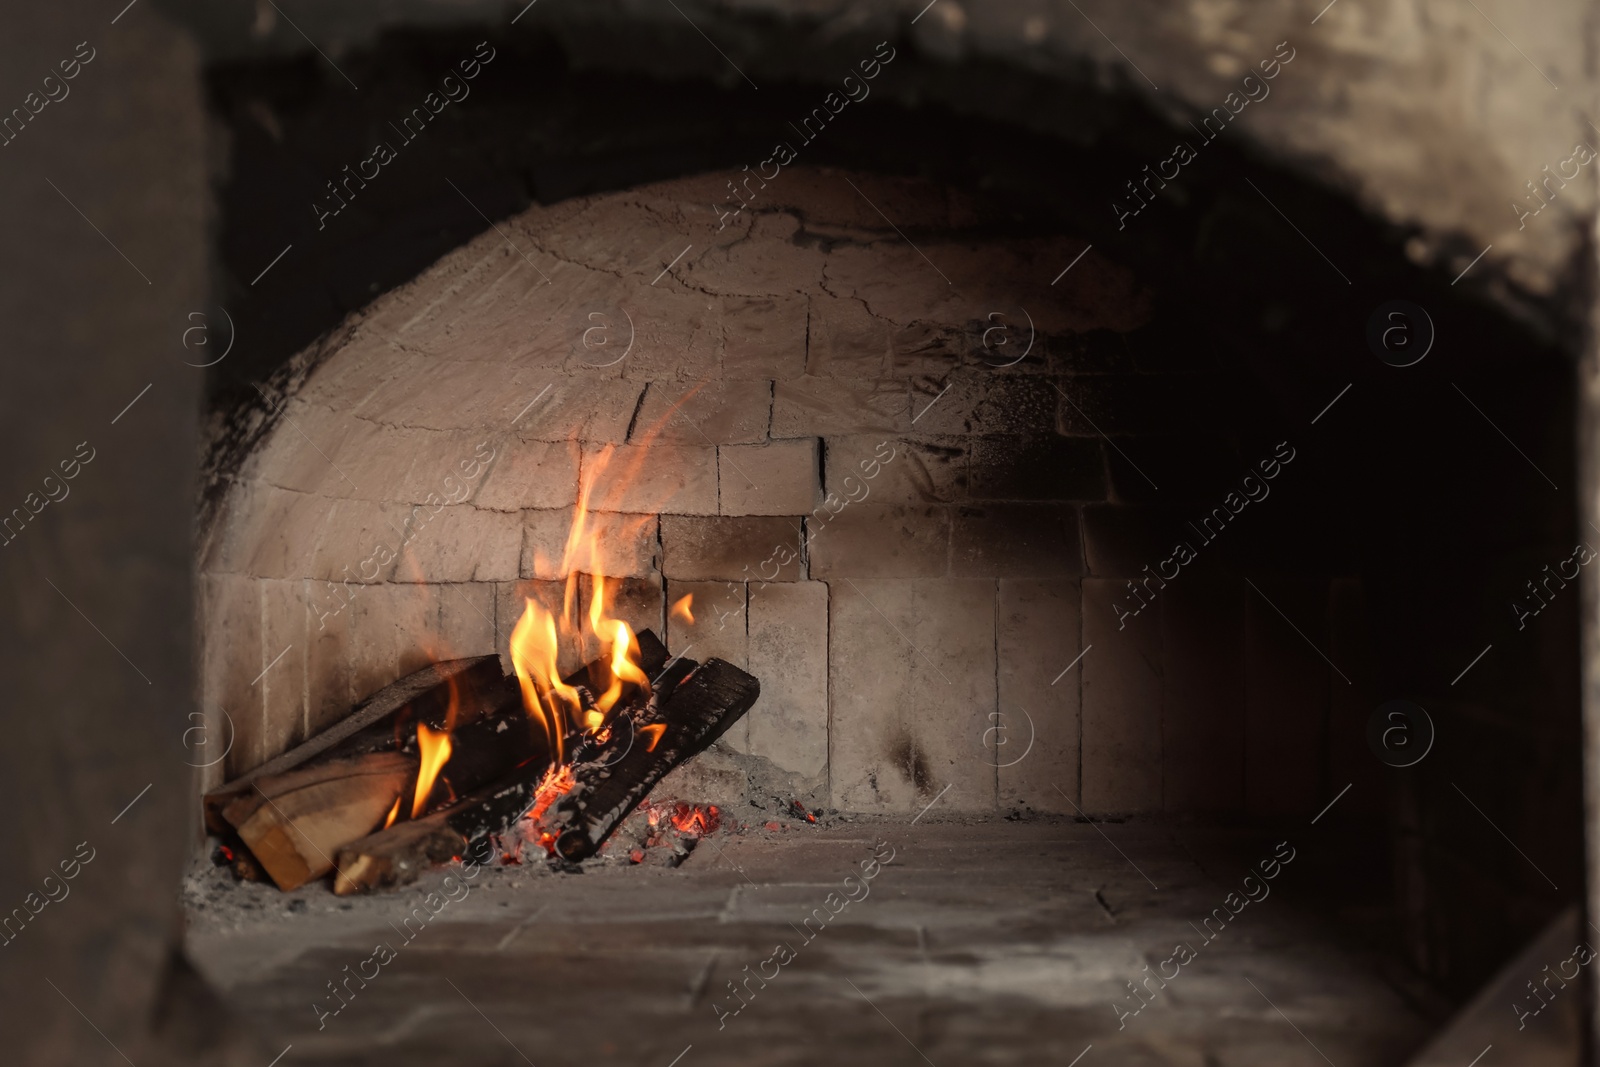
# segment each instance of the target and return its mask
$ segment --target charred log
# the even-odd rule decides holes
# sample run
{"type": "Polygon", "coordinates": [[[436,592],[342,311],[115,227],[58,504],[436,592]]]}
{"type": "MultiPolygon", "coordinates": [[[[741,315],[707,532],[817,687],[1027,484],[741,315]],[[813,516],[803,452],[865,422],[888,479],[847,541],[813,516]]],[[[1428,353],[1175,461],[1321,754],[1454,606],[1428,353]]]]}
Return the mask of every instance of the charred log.
{"type": "Polygon", "coordinates": [[[761,689],[755,677],[722,660],[714,658],[697,667],[691,666],[684,678],[670,689],[659,688],[647,704],[630,714],[635,740],[619,758],[604,749],[591,759],[573,764],[573,787],[553,805],[540,824],[553,836],[556,854],[573,863],[591,856],[666,773],[711,745],[755,703],[761,689]]]}

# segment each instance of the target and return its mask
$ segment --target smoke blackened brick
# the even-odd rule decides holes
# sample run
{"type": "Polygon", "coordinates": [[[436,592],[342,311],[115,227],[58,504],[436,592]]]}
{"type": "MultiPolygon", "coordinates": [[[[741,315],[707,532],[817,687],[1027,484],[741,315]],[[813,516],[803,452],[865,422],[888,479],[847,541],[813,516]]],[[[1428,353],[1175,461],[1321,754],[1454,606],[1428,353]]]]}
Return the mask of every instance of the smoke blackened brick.
{"type": "Polygon", "coordinates": [[[1086,647],[1093,646],[1082,661],[1082,807],[1090,812],[1147,812],[1160,810],[1162,802],[1162,750],[1161,705],[1162,648],[1159,599],[1121,629],[1112,604],[1126,595],[1123,582],[1086,578],[1083,583],[1083,639],[1086,647]]]}
{"type": "Polygon", "coordinates": [[[854,495],[878,505],[892,504],[917,505],[952,502],[962,499],[966,491],[968,440],[959,436],[920,436],[916,438],[853,435],[830,437],[826,444],[827,490],[842,498],[854,495]],[[892,459],[882,463],[886,443],[895,450],[892,459]]]}
{"type": "Polygon", "coordinates": [[[1173,554],[1174,547],[1181,542],[1193,547],[1197,557],[1187,566],[1209,568],[1215,565],[1214,552],[1209,555],[1206,544],[1187,524],[1181,511],[1151,506],[1101,504],[1082,508],[1082,526],[1088,574],[1100,577],[1131,578],[1142,576],[1144,567],[1154,568],[1173,554]]]}
{"type": "Polygon", "coordinates": [[[956,577],[1072,577],[1083,573],[1077,509],[1070,505],[1001,503],[955,508],[952,527],[951,574],[956,577]]]}
{"type": "Polygon", "coordinates": [[[905,379],[829,378],[809,376],[775,383],[771,435],[775,438],[811,437],[838,434],[900,434],[911,430],[910,399],[905,379]]]}
{"type": "Polygon", "coordinates": [[[1105,499],[1106,487],[1101,443],[1093,439],[1063,437],[1052,433],[1043,435],[1015,435],[981,436],[972,441],[969,496],[973,499],[1035,501],[1095,501],[1105,499]]]}
{"type": "Polygon", "coordinates": [[[1208,435],[1164,435],[1119,438],[1116,448],[1106,448],[1106,454],[1113,499],[1129,502],[1176,502],[1213,503],[1238,484],[1241,477],[1248,472],[1241,462],[1237,448],[1230,439],[1208,435]]]}

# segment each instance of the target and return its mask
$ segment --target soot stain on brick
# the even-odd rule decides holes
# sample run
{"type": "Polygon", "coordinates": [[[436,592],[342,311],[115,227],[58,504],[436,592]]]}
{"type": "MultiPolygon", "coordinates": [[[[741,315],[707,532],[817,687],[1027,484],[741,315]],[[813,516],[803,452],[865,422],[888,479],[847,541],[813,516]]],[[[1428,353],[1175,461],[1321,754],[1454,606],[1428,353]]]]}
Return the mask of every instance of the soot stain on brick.
{"type": "Polygon", "coordinates": [[[975,500],[1051,501],[1098,501],[1106,498],[1106,481],[1100,444],[1092,439],[1043,434],[984,435],[973,439],[966,472],[969,497],[975,500]]]}
{"type": "Polygon", "coordinates": [[[921,793],[929,793],[932,783],[932,776],[927,764],[926,755],[915,739],[908,733],[903,732],[891,742],[888,757],[893,766],[921,793]]]}
{"type": "Polygon", "coordinates": [[[928,503],[944,502],[949,495],[936,490],[933,466],[958,466],[958,472],[954,479],[957,492],[965,489],[965,472],[959,470],[962,460],[966,458],[966,450],[962,447],[953,447],[924,442],[905,442],[908,476],[921,500],[928,503]]]}

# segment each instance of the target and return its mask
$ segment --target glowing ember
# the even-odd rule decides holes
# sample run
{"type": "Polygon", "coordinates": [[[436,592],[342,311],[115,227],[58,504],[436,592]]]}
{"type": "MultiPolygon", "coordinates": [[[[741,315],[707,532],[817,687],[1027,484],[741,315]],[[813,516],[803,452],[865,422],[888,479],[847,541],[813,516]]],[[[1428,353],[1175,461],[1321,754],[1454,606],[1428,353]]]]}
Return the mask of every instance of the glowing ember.
{"type": "Polygon", "coordinates": [[[714,805],[700,806],[678,801],[673,808],[670,818],[673,827],[682,834],[701,836],[714,832],[720,825],[720,810],[714,805]]]}
{"type": "Polygon", "coordinates": [[[574,780],[570,765],[562,764],[550,767],[535,793],[535,803],[526,816],[535,822],[540,819],[553,802],[571,790],[574,780]]]}
{"type": "Polygon", "coordinates": [[[687,594],[675,602],[671,610],[671,614],[676,617],[680,617],[692,625],[695,621],[692,611],[693,594],[687,594]]]}

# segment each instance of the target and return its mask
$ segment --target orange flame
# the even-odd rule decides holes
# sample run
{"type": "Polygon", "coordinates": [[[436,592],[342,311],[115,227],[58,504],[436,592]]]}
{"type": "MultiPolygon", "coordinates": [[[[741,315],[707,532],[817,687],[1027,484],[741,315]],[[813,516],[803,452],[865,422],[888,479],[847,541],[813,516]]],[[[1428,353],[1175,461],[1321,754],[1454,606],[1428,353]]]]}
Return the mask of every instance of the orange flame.
{"type": "Polygon", "coordinates": [[[629,626],[623,621],[612,621],[613,637],[610,667],[611,681],[606,691],[595,701],[602,714],[610,711],[621,697],[624,683],[632,683],[648,691],[649,679],[637,662],[640,654],[638,642],[629,626]]]}
{"type": "Polygon", "coordinates": [[[556,798],[572,789],[573,779],[568,764],[567,737],[580,731],[602,745],[610,736],[610,718],[630,684],[649,694],[649,679],[640,665],[641,651],[637,637],[628,623],[613,617],[616,584],[607,578],[601,543],[591,515],[591,499],[614,451],[609,447],[584,463],[584,478],[562,555],[561,572],[565,577],[559,612],[550,610],[533,598],[525,598],[525,609],[510,637],[510,657],[520,684],[525,711],[546,735],[553,765],[540,786],[529,816],[536,821],[556,798]],[[562,679],[560,663],[564,655],[592,661],[582,688],[562,679]],[[581,580],[589,576],[588,604],[581,608],[581,580]]]}
{"type": "Polygon", "coordinates": [[[411,816],[414,820],[421,816],[439,773],[449,758],[452,747],[448,730],[435,731],[419,720],[417,727],[417,737],[420,756],[420,763],[411,816]]]}
{"type": "Polygon", "coordinates": [[[581,710],[581,699],[578,691],[561,680],[558,664],[559,648],[555,617],[527,597],[524,612],[510,636],[510,653],[514,669],[520,682],[525,710],[545,730],[553,761],[562,761],[566,718],[576,716],[581,710]]]}
{"type": "Polygon", "coordinates": [[[686,594],[675,602],[671,610],[671,614],[676,617],[680,617],[692,625],[695,621],[692,609],[693,594],[686,594]]]}
{"type": "MultiPolygon", "coordinates": [[[[633,627],[614,616],[616,583],[607,577],[608,568],[593,513],[644,512],[635,501],[623,502],[643,467],[646,454],[668,420],[698,391],[698,386],[684,395],[639,441],[623,450],[627,459],[617,477],[605,477],[617,450],[613,445],[584,457],[578,498],[558,570],[563,582],[559,608],[552,609],[529,597],[510,638],[510,654],[528,716],[545,733],[552,761],[525,816],[535,827],[526,837],[553,852],[554,835],[537,825],[552,805],[576,786],[567,746],[570,735],[581,732],[585,747],[607,744],[612,737],[615,715],[630,685],[648,699],[652,686],[641,665],[642,652],[633,627]],[[587,678],[580,684],[570,684],[561,675],[561,662],[588,662],[587,678]],[[585,575],[589,583],[587,605],[581,605],[585,575]]],[[[690,821],[696,834],[714,831],[721,819],[715,807],[694,812],[690,821]]],[[[666,731],[663,723],[638,728],[652,752],[666,731]]],[[[693,622],[692,594],[679,598],[672,608],[673,615],[693,622]]],[[[640,531],[623,518],[620,529],[611,524],[624,542],[640,531]]],[[[551,570],[548,559],[535,553],[535,574],[546,576],[551,570]]],[[[649,516],[630,520],[642,525],[649,516]]]]}
{"type": "MultiPolygon", "coordinates": [[[[611,445],[583,458],[579,495],[558,571],[564,580],[559,611],[552,611],[529,596],[508,641],[510,656],[528,718],[546,735],[551,761],[526,817],[537,822],[557,799],[570,792],[576,783],[566,749],[569,735],[581,730],[588,745],[605,745],[613,735],[612,716],[630,685],[651,696],[650,680],[640,665],[642,650],[631,625],[613,617],[615,594],[591,512],[632,514],[616,531],[624,542],[639,532],[638,527],[653,518],[631,498],[631,487],[642,471],[647,453],[666,424],[700,390],[698,385],[682,396],[635,444],[627,446],[621,476],[601,480],[618,449],[611,445]],[[585,684],[571,684],[562,677],[561,660],[590,663],[585,684]],[[587,609],[580,608],[584,576],[589,582],[587,609]],[[602,484],[597,507],[590,503],[602,484]]],[[[442,732],[419,722],[416,734],[420,758],[410,817],[420,817],[450,756],[459,705],[453,678],[448,712],[442,732]]],[[[662,723],[639,728],[652,752],[666,730],[662,723]]],[[[692,594],[678,598],[672,614],[693,623],[692,594]]],[[[386,828],[400,817],[403,795],[388,814],[386,828]]],[[[546,575],[548,563],[541,554],[535,553],[536,574],[546,575]]],[[[541,831],[540,844],[553,848],[551,834],[541,831]]],[[[715,829],[717,813],[711,808],[711,829],[715,829]]]]}
{"type": "Polygon", "coordinates": [[[382,827],[386,829],[393,825],[400,811],[403,800],[403,795],[397,795],[396,799],[382,827]]]}

